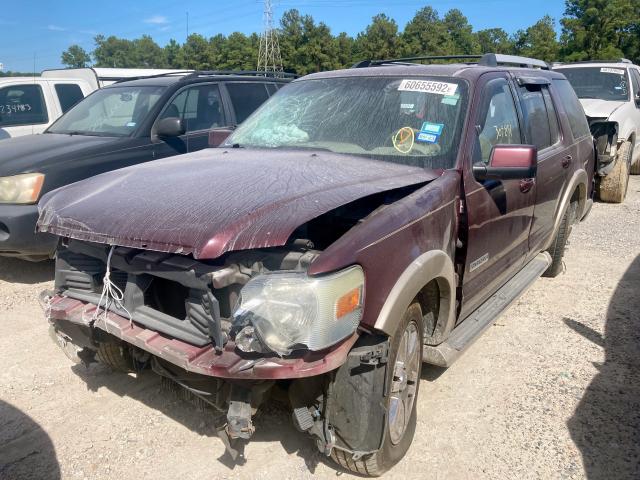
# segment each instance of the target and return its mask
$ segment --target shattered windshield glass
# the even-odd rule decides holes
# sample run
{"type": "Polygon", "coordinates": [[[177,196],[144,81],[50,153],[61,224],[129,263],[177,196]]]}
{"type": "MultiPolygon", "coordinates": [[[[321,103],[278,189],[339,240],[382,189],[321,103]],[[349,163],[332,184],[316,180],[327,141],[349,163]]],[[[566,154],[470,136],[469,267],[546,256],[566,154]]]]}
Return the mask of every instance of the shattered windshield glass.
{"type": "Polygon", "coordinates": [[[629,98],[629,85],[626,73],[626,69],[615,67],[581,67],[577,68],[560,68],[555,70],[565,75],[574,89],[579,99],[600,99],[610,101],[627,101],[629,98]]]}
{"type": "Polygon", "coordinates": [[[224,146],[278,149],[318,149],[426,168],[452,168],[455,164],[467,100],[467,85],[459,79],[444,77],[407,78],[403,77],[357,77],[314,79],[295,82],[284,88],[241,125],[233,135],[225,142],[224,146]]]}
{"type": "Polygon", "coordinates": [[[165,90],[165,86],[157,87],[146,86],[139,87],[123,86],[121,87],[111,87],[96,91],[70,110],[48,129],[48,133],[106,136],[129,136],[146,117],[165,90]]]}

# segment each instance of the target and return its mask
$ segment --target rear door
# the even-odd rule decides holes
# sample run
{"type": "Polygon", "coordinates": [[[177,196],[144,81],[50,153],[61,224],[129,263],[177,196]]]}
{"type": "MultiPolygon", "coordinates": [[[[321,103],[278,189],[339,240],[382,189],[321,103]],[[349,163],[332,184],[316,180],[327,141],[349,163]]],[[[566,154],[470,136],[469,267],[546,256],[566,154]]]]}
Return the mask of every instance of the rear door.
{"type": "Polygon", "coordinates": [[[233,116],[234,125],[239,125],[269,98],[270,94],[264,82],[225,82],[226,91],[227,90],[233,116]]]}
{"type": "Polygon", "coordinates": [[[473,136],[472,142],[474,146],[469,154],[464,174],[465,205],[468,225],[467,252],[463,282],[463,303],[460,319],[476,308],[492,293],[520,269],[529,250],[528,241],[534,208],[536,185],[532,180],[492,180],[478,181],[473,177],[471,165],[477,163],[488,163],[493,146],[500,144],[523,144],[523,137],[513,84],[507,74],[498,72],[483,75],[480,79],[478,100],[474,105],[471,117],[474,127],[469,129],[469,134],[473,136]]]}
{"type": "Polygon", "coordinates": [[[517,82],[517,88],[520,105],[522,111],[524,142],[536,146],[538,151],[538,168],[536,178],[536,186],[535,207],[529,242],[530,249],[534,251],[539,250],[552,233],[556,211],[562,193],[569,178],[570,168],[573,164],[573,158],[577,153],[574,147],[566,147],[570,142],[563,143],[560,134],[560,128],[555,106],[552,100],[549,90],[550,82],[544,79],[519,78],[517,82]]]}

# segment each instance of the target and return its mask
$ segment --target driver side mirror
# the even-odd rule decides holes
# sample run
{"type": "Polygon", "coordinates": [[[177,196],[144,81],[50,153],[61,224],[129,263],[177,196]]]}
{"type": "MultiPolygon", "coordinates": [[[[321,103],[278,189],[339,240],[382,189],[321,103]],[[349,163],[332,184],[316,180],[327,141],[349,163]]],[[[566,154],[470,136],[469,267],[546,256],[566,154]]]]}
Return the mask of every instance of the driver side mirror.
{"type": "Polygon", "coordinates": [[[636,94],[635,98],[635,102],[636,106],[640,108],[640,91],[636,94]]]}
{"type": "Polygon", "coordinates": [[[184,135],[186,130],[184,126],[183,122],[180,118],[174,117],[168,117],[160,120],[157,125],[156,129],[156,133],[158,137],[175,137],[179,136],[184,135]]]}
{"type": "Polygon", "coordinates": [[[492,148],[488,165],[482,164],[473,165],[473,174],[476,180],[480,181],[489,179],[500,180],[518,179],[535,178],[537,170],[537,147],[529,145],[496,145],[492,148]]]}

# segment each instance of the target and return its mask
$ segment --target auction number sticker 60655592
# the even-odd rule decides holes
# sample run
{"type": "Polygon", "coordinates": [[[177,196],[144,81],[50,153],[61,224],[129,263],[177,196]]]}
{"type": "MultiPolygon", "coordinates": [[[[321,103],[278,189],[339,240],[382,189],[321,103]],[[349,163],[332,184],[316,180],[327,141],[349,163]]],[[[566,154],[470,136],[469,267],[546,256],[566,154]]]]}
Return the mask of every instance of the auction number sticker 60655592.
{"type": "Polygon", "coordinates": [[[399,91],[405,91],[430,93],[449,96],[456,94],[458,84],[444,82],[425,80],[403,79],[398,88],[399,91]]]}

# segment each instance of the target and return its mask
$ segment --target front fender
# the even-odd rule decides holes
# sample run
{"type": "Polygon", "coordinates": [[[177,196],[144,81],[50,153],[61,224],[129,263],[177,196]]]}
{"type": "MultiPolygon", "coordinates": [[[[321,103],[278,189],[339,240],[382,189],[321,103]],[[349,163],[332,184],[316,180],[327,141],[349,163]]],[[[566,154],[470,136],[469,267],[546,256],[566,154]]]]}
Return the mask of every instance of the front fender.
{"type": "Polygon", "coordinates": [[[455,324],[455,275],[453,261],[444,251],[434,250],[422,254],[409,265],[400,276],[391,290],[379,314],[375,325],[376,329],[389,335],[393,335],[406,310],[424,287],[433,280],[437,281],[440,295],[439,311],[438,320],[434,337],[444,341],[455,324]]]}

